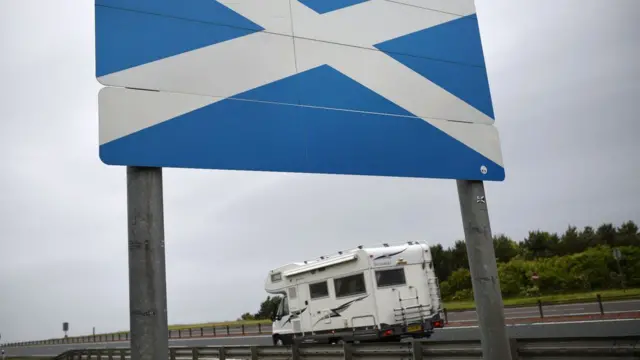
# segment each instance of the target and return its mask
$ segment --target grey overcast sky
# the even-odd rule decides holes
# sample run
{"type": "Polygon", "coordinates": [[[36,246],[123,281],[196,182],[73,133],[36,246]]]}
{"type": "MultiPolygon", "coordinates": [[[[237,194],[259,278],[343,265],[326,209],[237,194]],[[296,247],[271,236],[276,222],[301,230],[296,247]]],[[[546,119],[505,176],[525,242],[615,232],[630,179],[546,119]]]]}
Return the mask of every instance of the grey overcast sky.
{"type": "MultiPolygon", "coordinates": [[[[125,168],[103,166],[98,157],[97,82],[94,75],[93,0],[0,0],[0,198],[0,330],[3,342],[62,336],[61,322],[70,321],[70,335],[119,330],[128,329],[128,294],[125,168]]],[[[640,172],[640,118],[640,0],[476,0],[507,176],[504,183],[486,183],[493,231],[522,240],[531,228],[562,232],[570,223],[579,226],[640,221],[640,197],[637,192],[640,172]]],[[[285,263],[317,256],[361,244],[423,240],[448,246],[463,236],[455,181],[166,169],[164,173],[169,317],[170,324],[234,319],[247,310],[254,312],[266,294],[262,286],[268,269],[285,263]]]]}

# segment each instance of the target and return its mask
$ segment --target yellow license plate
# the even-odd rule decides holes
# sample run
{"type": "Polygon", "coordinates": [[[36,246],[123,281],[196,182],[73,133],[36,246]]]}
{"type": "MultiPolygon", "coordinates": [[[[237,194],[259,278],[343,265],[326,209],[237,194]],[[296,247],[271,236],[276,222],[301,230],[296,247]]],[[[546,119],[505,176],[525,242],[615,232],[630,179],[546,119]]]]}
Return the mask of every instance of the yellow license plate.
{"type": "Polygon", "coordinates": [[[411,325],[407,327],[407,331],[410,332],[420,332],[422,330],[422,326],[420,325],[411,325]]]}

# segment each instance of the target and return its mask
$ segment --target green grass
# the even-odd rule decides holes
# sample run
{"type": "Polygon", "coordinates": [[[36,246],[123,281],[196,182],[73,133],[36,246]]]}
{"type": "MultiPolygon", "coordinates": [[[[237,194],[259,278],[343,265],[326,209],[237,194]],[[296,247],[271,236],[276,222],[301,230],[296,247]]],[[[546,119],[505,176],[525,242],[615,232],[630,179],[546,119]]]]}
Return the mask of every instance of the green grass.
{"type": "MultiPolygon", "coordinates": [[[[503,301],[505,305],[514,307],[536,305],[539,299],[544,303],[565,304],[580,302],[596,302],[596,294],[600,294],[603,302],[624,299],[640,298],[640,289],[631,289],[621,290],[618,289],[614,290],[607,290],[568,294],[544,295],[537,297],[528,297],[506,298],[503,301]]],[[[474,301],[454,301],[444,303],[444,307],[449,311],[464,310],[470,310],[475,308],[474,301]]]]}
{"type": "Polygon", "coordinates": [[[267,324],[271,324],[271,320],[249,320],[245,321],[230,321],[216,322],[212,322],[193,324],[182,324],[170,325],[169,328],[171,330],[176,330],[193,328],[210,327],[214,326],[219,327],[229,326],[232,327],[239,327],[242,325],[256,326],[259,324],[265,325],[267,324]]]}

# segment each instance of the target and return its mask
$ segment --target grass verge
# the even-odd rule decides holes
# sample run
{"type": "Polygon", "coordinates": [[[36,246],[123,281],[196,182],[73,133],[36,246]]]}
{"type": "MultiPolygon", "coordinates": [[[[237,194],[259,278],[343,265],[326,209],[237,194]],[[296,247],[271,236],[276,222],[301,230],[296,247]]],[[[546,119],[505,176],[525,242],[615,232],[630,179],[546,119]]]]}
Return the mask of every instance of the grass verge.
{"type": "Polygon", "coordinates": [[[210,327],[214,326],[217,327],[223,327],[227,326],[232,327],[239,327],[243,325],[248,326],[255,326],[259,324],[265,325],[267,324],[271,324],[271,320],[248,320],[244,321],[235,321],[217,322],[213,322],[193,324],[182,324],[170,325],[169,328],[171,330],[177,330],[193,328],[210,327]]]}
{"type": "MultiPolygon", "coordinates": [[[[515,307],[536,305],[539,300],[548,304],[566,304],[582,302],[595,302],[597,294],[600,294],[603,302],[626,299],[640,299],[640,289],[627,289],[625,290],[617,289],[615,290],[607,290],[568,294],[544,295],[537,297],[526,297],[508,298],[502,299],[506,307],[515,307]]],[[[475,303],[472,301],[455,301],[453,302],[445,302],[444,307],[449,311],[454,311],[471,310],[475,308],[475,303]]]]}

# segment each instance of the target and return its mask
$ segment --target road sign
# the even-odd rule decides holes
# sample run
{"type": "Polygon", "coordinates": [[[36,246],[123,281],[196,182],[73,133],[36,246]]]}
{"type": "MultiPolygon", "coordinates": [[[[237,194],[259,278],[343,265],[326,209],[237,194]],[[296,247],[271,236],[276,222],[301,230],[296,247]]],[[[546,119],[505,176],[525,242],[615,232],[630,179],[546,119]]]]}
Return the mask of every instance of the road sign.
{"type": "Polygon", "coordinates": [[[620,260],[622,257],[622,256],[621,252],[619,248],[615,248],[612,250],[613,256],[616,260],[620,260]]]}
{"type": "Polygon", "coordinates": [[[343,174],[501,181],[505,176],[499,138],[496,128],[474,0],[232,0],[191,0],[183,3],[171,0],[96,0],[96,77],[106,87],[99,93],[100,159],[110,165],[343,174]]]}

